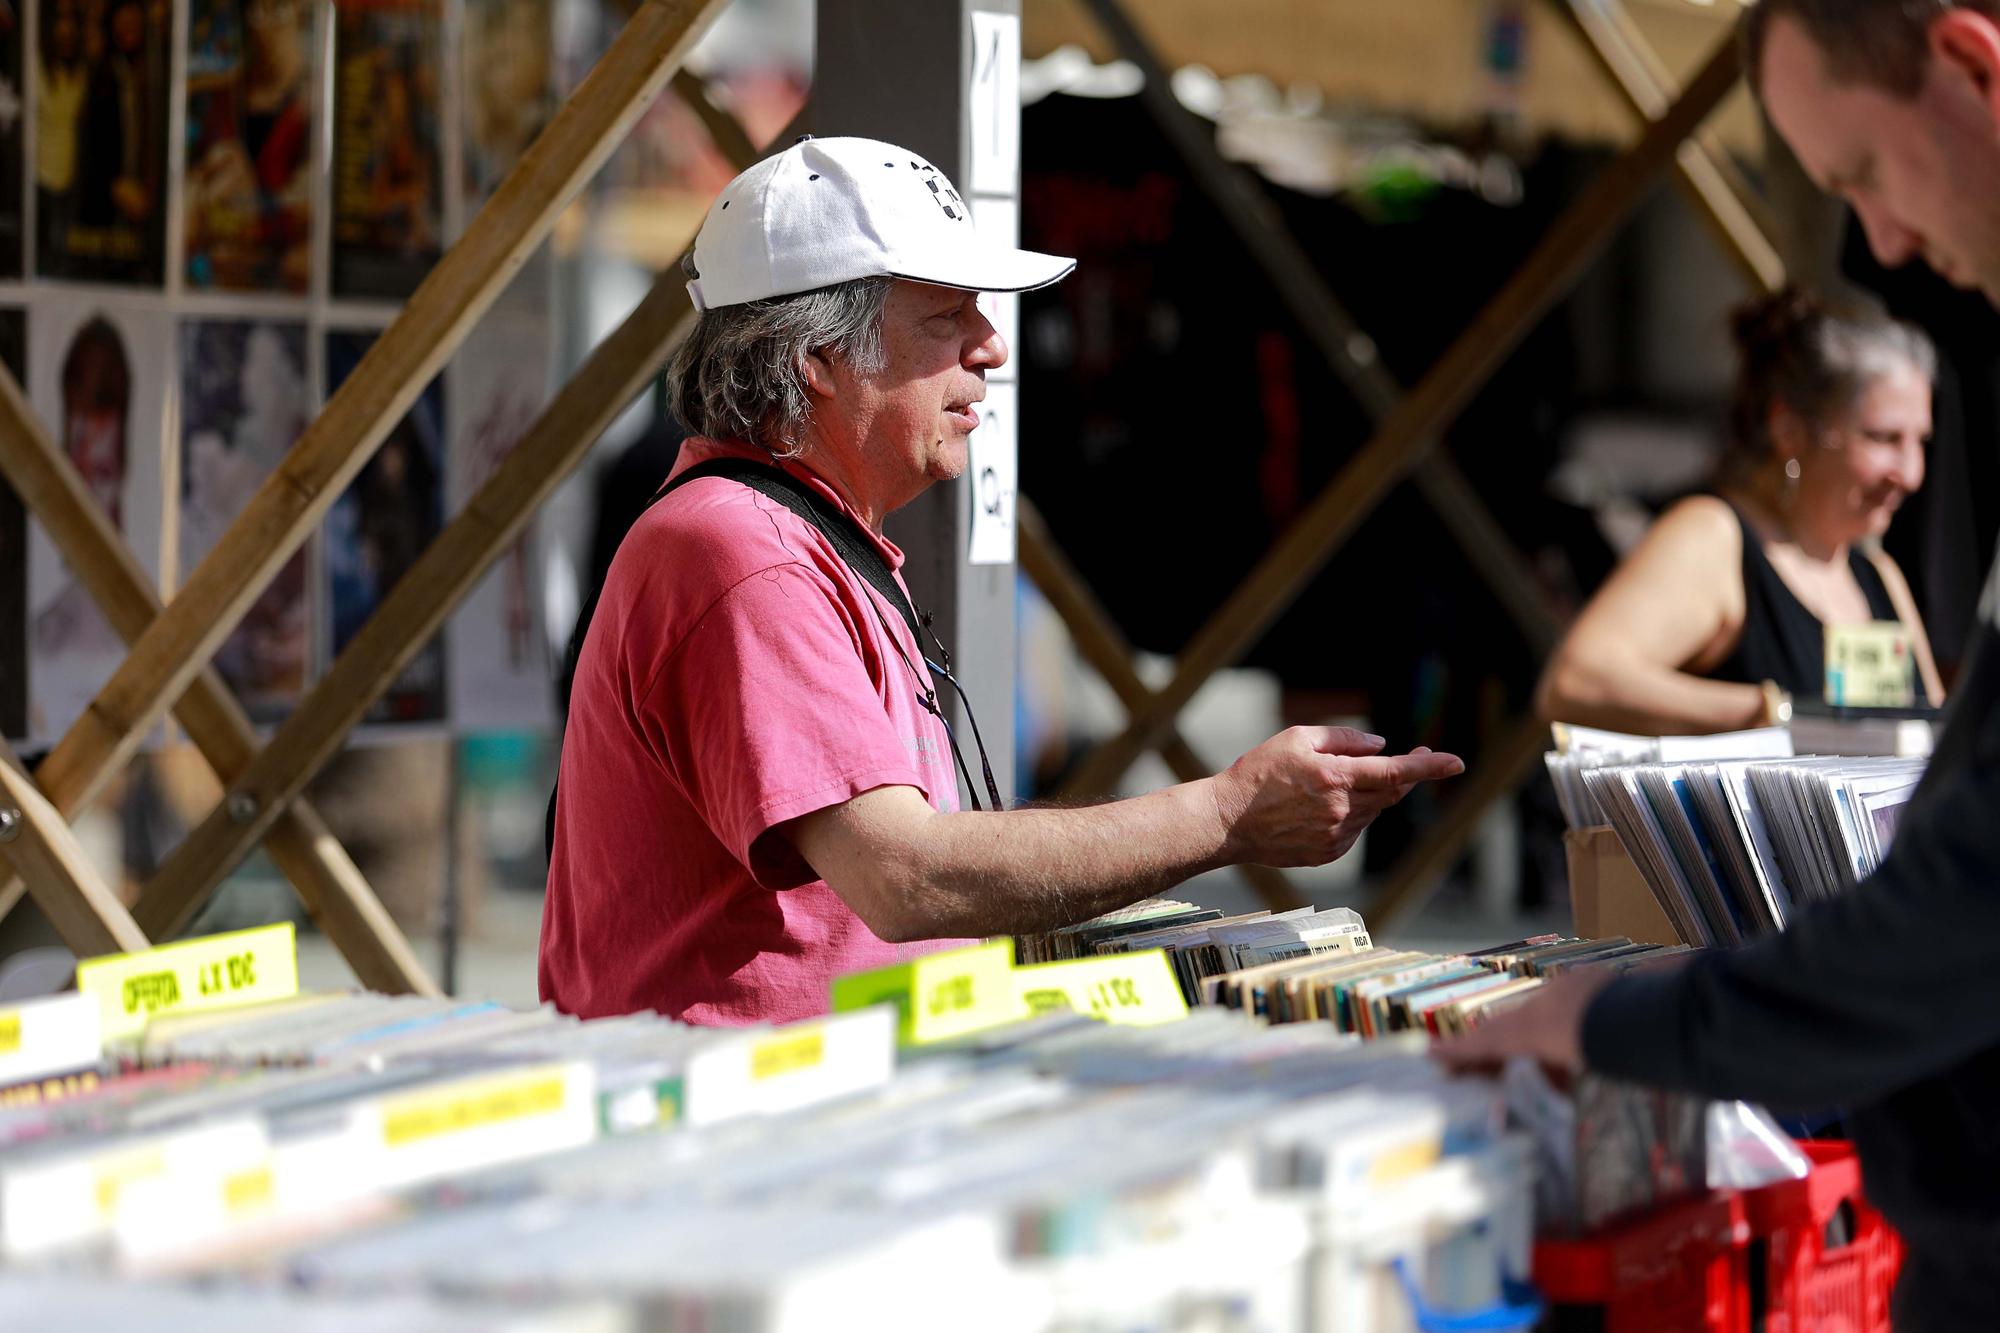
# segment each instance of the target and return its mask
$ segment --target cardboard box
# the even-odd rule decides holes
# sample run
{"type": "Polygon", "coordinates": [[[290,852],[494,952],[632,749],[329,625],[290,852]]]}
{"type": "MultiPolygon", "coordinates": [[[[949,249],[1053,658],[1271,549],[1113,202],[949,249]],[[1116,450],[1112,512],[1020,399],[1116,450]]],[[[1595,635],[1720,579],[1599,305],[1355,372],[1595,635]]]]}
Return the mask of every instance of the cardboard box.
{"type": "Polygon", "coordinates": [[[1683,942],[1614,830],[1607,825],[1566,831],[1564,838],[1576,934],[1584,938],[1628,937],[1636,942],[1670,945],[1683,942]]]}

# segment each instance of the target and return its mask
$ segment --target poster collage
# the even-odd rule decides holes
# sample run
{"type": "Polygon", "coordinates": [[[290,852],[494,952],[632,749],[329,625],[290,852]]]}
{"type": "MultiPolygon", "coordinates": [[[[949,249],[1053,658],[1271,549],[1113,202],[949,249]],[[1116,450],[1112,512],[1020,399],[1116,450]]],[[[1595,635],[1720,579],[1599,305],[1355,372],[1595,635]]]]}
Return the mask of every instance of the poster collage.
{"type": "MultiPolygon", "coordinates": [[[[165,598],[201,562],[555,110],[551,0],[0,0],[0,359],[165,598]]],[[[551,393],[547,254],[534,260],[333,506],[321,530],[259,598],[216,658],[217,669],[257,723],[283,718],[533,420],[551,393]]],[[[537,536],[531,527],[380,699],[370,723],[473,731],[549,725],[551,669],[539,602],[537,536]]],[[[57,741],[123,659],[125,648],[19,499],[0,481],[0,734],[31,748],[57,741]]]]}

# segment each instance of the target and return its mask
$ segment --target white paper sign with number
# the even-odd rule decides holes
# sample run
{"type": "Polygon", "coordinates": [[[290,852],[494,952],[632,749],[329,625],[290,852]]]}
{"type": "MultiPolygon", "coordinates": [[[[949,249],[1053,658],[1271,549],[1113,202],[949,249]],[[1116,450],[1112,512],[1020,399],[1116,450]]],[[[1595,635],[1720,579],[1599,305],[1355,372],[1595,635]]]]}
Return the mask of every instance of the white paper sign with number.
{"type": "Polygon", "coordinates": [[[1016,15],[974,11],[971,17],[972,48],[970,102],[971,157],[970,190],[976,193],[1014,194],[1020,151],[1019,100],[1020,22],[1016,15]]]}
{"type": "Polygon", "coordinates": [[[1018,482],[1017,453],[1017,387],[1011,383],[988,383],[986,399],[978,405],[980,425],[971,435],[967,485],[972,511],[969,564],[1007,564],[1015,561],[1015,513],[1018,482]]]}

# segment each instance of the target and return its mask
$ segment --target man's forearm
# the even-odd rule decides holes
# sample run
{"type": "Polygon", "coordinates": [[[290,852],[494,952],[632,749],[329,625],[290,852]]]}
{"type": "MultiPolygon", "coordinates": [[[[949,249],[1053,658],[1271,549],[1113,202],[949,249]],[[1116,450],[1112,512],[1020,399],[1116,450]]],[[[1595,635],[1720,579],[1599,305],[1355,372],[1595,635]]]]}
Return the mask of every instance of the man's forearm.
{"type": "Polygon", "coordinates": [[[1293,727],[1252,750],[1216,776],[1134,798],[1085,808],[939,813],[915,787],[880,787],[793,821],[783,832],[809,864],[879,937],[895,941],[1037,931],[1088,919],[1212,868],[1246,861],[1281,866],[1325,864],[1343,854],[1381,810],[1398,801],[1416,782],[1437,780],[1464,771],[1458,757],[1420,749],[1399,757],[1381,755],[1382,738],[1336,727],[1293,727]]]}
{"type": "Polygon", "coordinates": [[[892,863],[881,867],[880,895],[903,906],[893,930],[906,938],[947,938],[1036,932],[1082,921],[1166,889],[1194,875],[1226,863],[1227,835],[1209,783],[1197,782],[1095,806],[939,814],[926,821],[922,831],[892,863]]]}

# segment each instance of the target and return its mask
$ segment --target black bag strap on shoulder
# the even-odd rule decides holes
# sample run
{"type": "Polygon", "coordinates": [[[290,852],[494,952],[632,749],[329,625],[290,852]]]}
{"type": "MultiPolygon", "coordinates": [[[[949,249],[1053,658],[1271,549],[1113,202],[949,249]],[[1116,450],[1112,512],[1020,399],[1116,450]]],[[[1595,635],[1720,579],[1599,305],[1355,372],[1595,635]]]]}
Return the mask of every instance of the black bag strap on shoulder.
{"type": "Polygon", "coordinates": [[[901,617],[921,650],[923,639],[918,613],[897,581],[878,547],[855,520],[793,474],[746,459],[726,458],[711,461],[689,469],[662,488],[661,495],[699,477],[717,476],[736,481],[780,503],[817,529],[829,542],[851,570],[862,576],[901,617]]]}
{"type": "MultiPolygon", "coordinates": [[[[648,508],[681,486],[704,477],[721,477],[740,483],[783,505],[817,529],[830,542],[847,566],[866,580],[901,617],[921,651],[923,638],[918,615],[876,545],[853,519],[802,481],[781,469],[743,458],[719,458],[691,467],[665,483],[649,502],[648,508]]],[[[582,648],[602,593],[602,586],[593,589],[583,605],[566,648],[561,679],[561,700],[565,722],[582,648]]],[[[557,794],[552,790],[545,823],[545,853],[552,857],[557,794]]]]}

